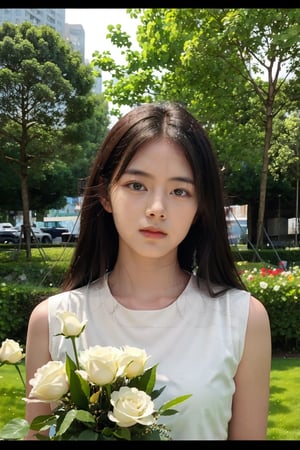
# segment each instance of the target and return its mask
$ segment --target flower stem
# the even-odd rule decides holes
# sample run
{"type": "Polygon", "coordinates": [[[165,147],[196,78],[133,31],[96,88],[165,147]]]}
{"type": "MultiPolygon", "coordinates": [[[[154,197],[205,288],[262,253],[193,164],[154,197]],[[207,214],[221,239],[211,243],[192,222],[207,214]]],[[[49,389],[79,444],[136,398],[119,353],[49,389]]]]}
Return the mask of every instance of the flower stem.
{"type": "Polygon", "coordinates": [[[18,372],[21,380],[25,389],[26,389],[26,386],[21,372],[19,366],[15,364],[16,369],[18,372]]]}
{"type": "Polygon", "coordinates": [[[78,371],[80,368],[79,361],[78,357],[77,350],[75,343],[75,341],[76,337],[72,336],[71,335],[71,339],[74,352],[76,364],[78,371]]]}

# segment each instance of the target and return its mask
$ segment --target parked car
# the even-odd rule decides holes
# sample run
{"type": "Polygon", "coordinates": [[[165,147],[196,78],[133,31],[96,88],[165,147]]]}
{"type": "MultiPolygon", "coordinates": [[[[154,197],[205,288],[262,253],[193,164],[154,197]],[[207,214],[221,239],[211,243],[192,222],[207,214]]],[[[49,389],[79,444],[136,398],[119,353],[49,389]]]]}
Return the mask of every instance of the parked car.
{"type": "Polygon", "coordinates": [[[50,233],[42,231],[39,227],[33,226],[32,227],[32,231],[33,235],[32,237],[34,242],[35,238],[38,239],[36,240],[42,243],[48,243],[46,244],[52,243],[53,239],[52,240],[52,236],[50,233]]]}
{"type": "Polygon", "coordinates": [[[3,222],[1,223],[0,224],[0,231],[17,231],[17,228],[10,223],[8,222],[3,222]]]}
{"type": "Polygon", "coordinates": [[[19,242],[20,237],[19,236],[19,232],[17,231],[1,231],[0,229],[0,244],[18,244],[19,242]]]}
{"type": "MultiPolygon", "coordinates": [[[[31,227],[31,232],[32,230],[31,236],[31,240],[33,243],[37,241],[40,243],[48,244],[52,243],[53,240],[51,234],[47,232],[42,231],[41,229],[33,224],[31,227]]],[[[21,232],[21,226],[17,227],[20,235],[21,232]]],[[[22,236],[22,241],[24,241],[24,236],[22,236]]]]}
{"type": "Polygon", "coordinates": [[[65,232],[63,232],[61,236],[62,238],[62,242],[73,242],[73,243],[78,241],[80,225],[80,222],[77,220],[73,226],[71,231],[65,232]]]}
{"type": "Polygon", "coordinates": [[[68,233],[68,228],[60,227],[40,227],[40,228],[43,232],[51,234],[53,240],[57,238],[61,238],[62,237],[62,233],[68,233]]]}
{"type": "Polygon", "coordinates": [[[77,242],[79,234],[78,232],[72,232],[66,231],[68,232],[63,232],[61,236],[62,240],[62,242],[77,242]]]}

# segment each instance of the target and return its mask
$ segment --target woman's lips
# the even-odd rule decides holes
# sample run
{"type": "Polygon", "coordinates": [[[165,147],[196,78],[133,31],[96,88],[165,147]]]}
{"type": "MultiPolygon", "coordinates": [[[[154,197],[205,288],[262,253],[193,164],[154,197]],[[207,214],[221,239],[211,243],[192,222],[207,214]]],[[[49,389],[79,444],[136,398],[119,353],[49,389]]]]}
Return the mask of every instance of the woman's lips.
{"type": "Polygon", "coordinates": [[[150,238],[155,238],[157,239],[162,238],[166,236],[166,233],[163,232],[159,230],[145,229],[141,229],[140,231],[143,236],[150,238]]]}

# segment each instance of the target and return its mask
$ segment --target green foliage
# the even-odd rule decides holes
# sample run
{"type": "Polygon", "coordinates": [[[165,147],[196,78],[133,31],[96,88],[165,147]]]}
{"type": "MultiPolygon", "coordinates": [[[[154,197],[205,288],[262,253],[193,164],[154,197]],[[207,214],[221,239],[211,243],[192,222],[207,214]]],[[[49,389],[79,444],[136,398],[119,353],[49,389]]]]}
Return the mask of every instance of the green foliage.
{"type": "MultiPolygon", "coordinates": [[[[98,100],[91,91],[95,80],[91,66],[83,63],[79,51],[73,51],[68,42],[57,32],[48,26],[35,26],[27,21],[17,25],[5,22],[0,28],[0,152],[1,167],[0,198],[3,208],[11,209],[14,204],[16,210],[23,210],[23,221],[26,231],[29,224],[29,210],[44,210],[56,206],[61,206],[64,196],[69,194],[78,195],[78,189],[76,175],[87,176],[91,156],[85,152],[86,141],[98,146],[99,140],[94,141],[94,135],[87,138],[87,133],[75,133],[78,141],[74,144],[74,128],[83,126],[93,116],[98,100]],[[79,164],[87,158],[88,162],[82,165],[82,172],[78,173],[79,164]],[[73,161],[77,162],[75,175],[72,170],[73,161]],[[14,179],[14,185],[8,180],[14,179]]],[[[101,110],[102,114],[96,116],[104,119],[103,123],[107,125],[107,111],[101,110]]],[[[25,241],[30,241],[27,231],[25,241]]]]}
{"type": "Polygon", "coordinates": [[[289,268],[293,269],[294,265],[299,265],[300,261],[300,253],[299,248],[280,248],[275,251],[269,248],[260,249],[259,251],[248,248],[241,248],[241,246],[232,246],[232,250],[234,258],[240,268],[243,269],[245,268],[250,270],[254,268],[254,267],[259,268],[270,265],[278,268],[278,263],[283,260],[287,261],[289,268]]]}
{"type": "Polygon", "coordinates": [[[1,282],[0,287],[0,341],[3,341],[7,337],[23,343],[26,341],[27,326],[30,314],[32,310],[41,300],[58,291],[56,288],[42,287],[38,287],[34,285],[27,284],[23,285],[17,284],[8,284],[1,282]]]}
{"type": "MultiPolygon", "coordinates": [[[[262,261],[255,261],[255,253],[249,249],[239,250],[233,247],[233,252],[237,266],[250,292],[264,303],[270,316],[273,346],[274,350],[281,350],[293,352],[300,350],[300,333],[299,329],[300,317],[300,268],[300,251],[296,249],[279,249],[277,254],[270,250],[262,250],[258,253],[262,261]],[[291,271],[269,274],[261,274],[261,268],[278,268],[278,257],[288,262],[291,271]],[[261,282],[267,283],[267,287],[261,287],[261,282]]],[[[44,247],[42,254],[38,248],[33,248],[32,261],[28,262],[22,250],[8,250],[5,245],[0,253],[0,340],[8,337],[24,343],[29,315],[33,307],[42,299],[58,291],[72,255],[74,248],[57,246],[44,247]],[[21,313],[15,315],[15,310],[21,313]],[[6,321],[9,316],[11,321],[6,321]]]]}
{"type": "MultiPolygon", "coordinates": [[[[299,56],[298,41],[296,29],[299,33],[299,9],[254,9],[241,8],[235,9],[173,8],[128,9],[130,16],[140,21],[136,35],[139,49],[133,49],[128,35],[122,32],[120,25],[109,27],[108,37],[114,46],[126,54],[126,63],[118,65],[112,58],[110,52],[95,52],[92,64],[112,74],[112,79],[107,81],[105,93],[115,105],[134,105],[154,98],[173,99],[181,101],[188,105],[202,121],[215,127],[219,123],[233,120],[236,126],[247,123],[251,118],[255,124],[256,117],[262,119],[264,109],[255,98],[253,82],[258,75],[262,78],[266,61],[274,65],[286,58],[287,71],[296,72],[299,56]]],[[[257,93],[264,95],[266,86],[259,84],[257,93]]],[[[255,131],[249,127],[247,131],[255,140],[255,131]]],[[[236,138],[240,131],[235,128],[230,131],[236,138]]],[[[239,146],[239,152],[244,150],[245,141],[243,137],[243,147],[239,146]]],[[[247,145],[252,143],[249,138],[247,145]]]]}
{"type": "Polygon", "coordinates": [[[52,287],[52,286],[56,287],[60,286],[62,280],[68,264],[69,263],[69,259],[73,251],[72,247],[66,248],[58,247],[46,248],[48,247],[32,248],[33,256],[31,261],[26,261],[24,250],[19,251],[16,247],[15,249],[6,251],[5,246],[2,245],[3,250],[0,254],[0,280],[6,283],[24,284],[29,283],[37,286],[52,287]]]}
{"type": "MultiPolygon", "coordinates": [[[[251,203],[259,197],[257,228],[256,239],[259,247],[262,243],[267,192],[270,146],[276,154],[276,160],[272,159],[273,169],[270,175],[276,177],[282,154],[276,147],[277,133],[273,136],[273,126],[283,118],[277,117],[280,111],[286,116],[299,109],[299,65],[300,60],[299,37],[300,9],[273,8],[149,8],[128,10],[130,15],[141,20],[136,34],[140,50],[132,50],[128,37],[120,28],[111,26],[109,36],[113,44],[126,54],[126,62],[118,66],[108,52],[94,54],[93,64],[111,74],[111,79],[107,81],[105,93],[108,99],[118,106],[133,105],[154,100],[174,100],[182,102],[204,125],[209,132],[218,155],[229,197],[251,203]]],[[[284,154],[290,154],[297,140],[293,137],[284,142],[289,151],[284,154]]]]}
{"type": "Polygon", "coordinates": [[[269,268],[265,266],[260,269],[254,268],[251,270],[243,269],[243,263],[236,263],[241,271],[242,278],[251,294],[260,300],[265,306],[269,314],[271,330],[273,351],[279,350],[300,350],[300,332],[299,328],[300,318],[300,266],[295,266],[292,271],[287,271],[277,268],[269,268]]]}
{"type": "Polygon", "coordinates": [[[299,169],[299,151],[300,129],[300,121],[299,112],[286,117],[282,117],[282,120],[276,121],[274,125],[274,142],[270,149],[270,172],[273,176],[274,180],[278,182],[282,176],[295,177],[295,173],[298,178],[300,174],[299,169]]]}
{"type": "Polygon", "coordinates": [[[57,292],[73,251],[73,247],[65,248],[51,246],[51,248],[44,247],[42,252],[37,248],[32,249],[33,253],[32,261],[28,262],[25,255],[24,250],[12,250],[0,249],[0,341],[8,337],[24,344],[26,339],[27,326],[30,313],[35,305],[43,299],[57,292]]]}

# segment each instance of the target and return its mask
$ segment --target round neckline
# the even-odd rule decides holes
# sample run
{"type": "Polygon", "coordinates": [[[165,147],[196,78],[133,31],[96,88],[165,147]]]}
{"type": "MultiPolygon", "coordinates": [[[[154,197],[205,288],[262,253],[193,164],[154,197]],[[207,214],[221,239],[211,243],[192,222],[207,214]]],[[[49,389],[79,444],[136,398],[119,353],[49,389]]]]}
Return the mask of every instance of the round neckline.
{"type": "Polygon", "coordinates": [[[184,297],[192,282],[193,277],[191,274],[183,290],[178,297],[173,300],[170,304],[162,308],[148,309],[137,309],[129,308],[120,303],[113,295],[111,291],[109,286],[108,279],[109,273],[106,273],[103,279],[105,286],[106,291],[112,303],[113,309],[117,308],[117,307],[122,309],[127,312],[132,313],[157,313],[169,310],[171,310],[177,306],[184,297]]]}

